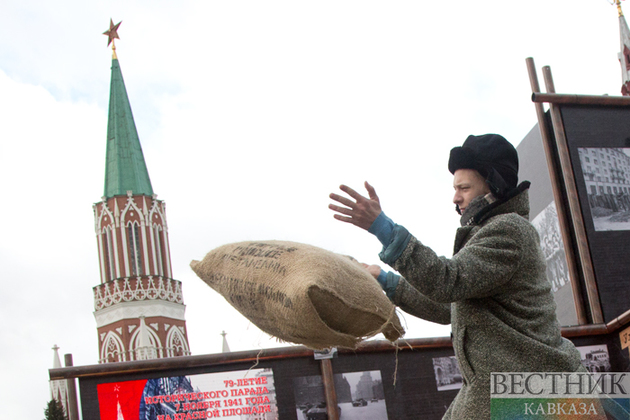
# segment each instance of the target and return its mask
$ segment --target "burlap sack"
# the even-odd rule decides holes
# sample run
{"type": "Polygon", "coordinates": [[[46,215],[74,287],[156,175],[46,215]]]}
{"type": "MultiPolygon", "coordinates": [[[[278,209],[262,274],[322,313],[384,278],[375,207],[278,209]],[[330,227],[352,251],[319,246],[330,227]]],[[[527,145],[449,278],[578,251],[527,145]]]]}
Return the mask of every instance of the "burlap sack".
{"type": "Polygon", "coordinates": [[[282,340],[304,345],[314,349],[321,349],[336,346],[354,348],[364,339],[382,332],[389,341],[394,341],[403,335],[404,331],[396,314],[395,307],[384,294],[376,281],[356,260],[313,246],[299,243],[280,241],[263,241],[234,243],[222,246],[209,252],[202,261],[192,261],[190,265],[196,274],[260,329],[282,340]]]}

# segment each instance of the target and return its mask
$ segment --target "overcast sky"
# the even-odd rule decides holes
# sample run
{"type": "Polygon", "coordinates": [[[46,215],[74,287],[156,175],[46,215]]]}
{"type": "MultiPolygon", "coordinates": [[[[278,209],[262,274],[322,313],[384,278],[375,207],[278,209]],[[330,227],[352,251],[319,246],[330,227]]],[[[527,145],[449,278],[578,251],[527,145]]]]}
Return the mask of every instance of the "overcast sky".
{"type": "MultiPolygon", "coordinates": [[[[442,255],[450,256],[458,219],[452,203],[452,180],[446,165],[449,150],[471,134],[498,132],[517,145],[537,121],[524,59],[534,57],[537,67],[551,66],[557,92],[618,95],[620,87],[618,12],[605,0],[447,1],[296,0],[164,1],[31,1],[3,0],[0,15],[0,185],[2,191],[0,250],[1,384],[2,418],[40,418],[49,399],[48,370],[52,365],[54,343],[74,356],[75,365],[96,364],[98,355],[92,288],[100,283],[92,206],[103,194],[111,57],[104,34],[110,19],[121,22],[117,52],[154,190],[166,203],[174,277],[182,281],[190,346],[194,355],[220,352],[223,329],[233,352],[280,345],[245,320],[190,270],[188,263],[221,244],[245,240],[283,239],[311,244],[376,264],[380,243],[364,231],[333,220],[327,196],[343,182],[360,189],[366,179],[375,187],[385,212],[442,255]]],[[[451,330],[404,316],[408,338],[448,335],[451,330]]]]}

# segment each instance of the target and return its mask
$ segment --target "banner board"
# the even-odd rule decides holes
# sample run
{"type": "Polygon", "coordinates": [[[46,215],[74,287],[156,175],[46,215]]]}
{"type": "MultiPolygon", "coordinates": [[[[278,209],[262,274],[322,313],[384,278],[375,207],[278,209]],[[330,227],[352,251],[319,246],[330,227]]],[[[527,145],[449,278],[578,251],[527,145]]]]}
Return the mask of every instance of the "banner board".
{"type": "Polygon", "coordinates": [[[102,383],[97,386],[98,400],[101,420],[179,420],[221,418],[245,420],[277,420],[278,414],[272,369],[268,368],[239,371],[233,371],[116,382],[102,383]]]}

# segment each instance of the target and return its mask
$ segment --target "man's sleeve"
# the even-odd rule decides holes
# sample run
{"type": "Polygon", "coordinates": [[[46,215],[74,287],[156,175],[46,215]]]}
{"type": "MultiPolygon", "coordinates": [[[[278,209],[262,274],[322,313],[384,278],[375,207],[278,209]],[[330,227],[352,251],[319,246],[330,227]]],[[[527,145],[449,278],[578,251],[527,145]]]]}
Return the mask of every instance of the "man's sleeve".
{"type": "MultiPolygon", "coordinates": [[[[497,287],[507,282],[518,268],[521,255],[521,247],[518,242],[522,236],[518,220],[512,219],[498,223],[490,223],[477,231],[472,239],[456,254],[450,259],[438,255],[410,234],[404,227],[396,225],[389,245],[384,247],[379,255],[383,261],[401,273],[411,287],[417,289],[419,293],[436,302],[449,303],[470,298],[486,297],[492,295],[497,287]]],[[[514,218],[520,218],[514,214],[514,218]]]]}
{"type": "Polygon", "coordinates": [[[382,211],[369,228],[368,231],[376,236],[383,246],[383,250],[379,255],[382,261],[389,264],[388,261],[395,261],[400,255],[405,248],[411,236],[405,228],[396,224],[382,211]]]}
{"type": "MultiPolygon", "coordinates": [[[[450,324],[450,304],[435,302],[423,295],[402,277],[392,272],[382,270],[377,280],[390,300],[404,311],[410,314],[432,322],[443,324],[450,324]]],[[[384,246],[384,250],[389,254],[400,255],[411,237],[405,229],[397,225],[382,212],[368,231],[374,234],[384,246]]]]}
{"type": "Polygon", "coordinates": [[[425,296],[421,293],[402,277],[401,277],[391,299],[394,304],[401,308],[405,312],[428,321],[446,325],[451,324],[451,307],[450,303],[439,303],[432,300],[425,296]]]}

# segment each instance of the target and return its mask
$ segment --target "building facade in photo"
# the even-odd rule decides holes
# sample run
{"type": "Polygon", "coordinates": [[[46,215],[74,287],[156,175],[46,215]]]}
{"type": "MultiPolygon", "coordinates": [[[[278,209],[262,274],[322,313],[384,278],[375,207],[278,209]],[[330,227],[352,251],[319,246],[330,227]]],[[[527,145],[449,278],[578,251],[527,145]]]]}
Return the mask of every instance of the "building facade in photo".
{"type": "Polygon", "coordinates": [[[608,209],[614,212],[630,210],[630,153],[630,149],[610,148],[579,148],[580,163],[583,173],[591,208],[598,208],[608,209]]]}

